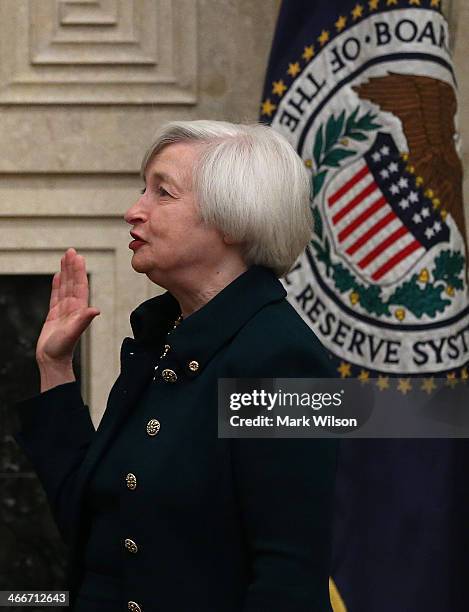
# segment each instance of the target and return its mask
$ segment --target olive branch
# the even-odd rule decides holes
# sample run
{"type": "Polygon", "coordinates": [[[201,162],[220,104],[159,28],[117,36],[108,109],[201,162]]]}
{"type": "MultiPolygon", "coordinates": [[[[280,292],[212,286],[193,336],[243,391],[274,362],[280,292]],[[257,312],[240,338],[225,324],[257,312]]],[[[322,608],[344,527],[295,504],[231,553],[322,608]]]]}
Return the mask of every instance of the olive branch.
{"type": "Polygon", "coordinates": [[[319,193],[323,185],[329,169],[339,167],[342,161],[356,154],[356,151],[344,148],[348,139],[360,142],[368,139],[367,133],[382,127],[375,122],[376,116],[369,111],[359,118],[359,106],[346,118],[345,109],[337,118],[332,114],[325,125],[321,124],[316,134],[313,150],[313,157],[315,164],[315,171],[312,181],[312,194],[313,198],[319,193]]]}

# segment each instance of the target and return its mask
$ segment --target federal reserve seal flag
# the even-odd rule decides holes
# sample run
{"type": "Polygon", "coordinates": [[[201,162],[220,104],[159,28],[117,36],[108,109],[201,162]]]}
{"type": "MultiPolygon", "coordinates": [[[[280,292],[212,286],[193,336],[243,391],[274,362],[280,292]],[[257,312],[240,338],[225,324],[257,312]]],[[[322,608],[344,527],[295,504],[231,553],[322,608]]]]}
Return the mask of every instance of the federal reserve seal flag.
{"type": "MultiPolygon", "coordinates": [[[[361,2],[345,0],[285,0],[281,6],[260,109],[260,117],[282,133],[297,150],[311,174],[311,203],[315,229],[310,245],[285,279],[288,298],[333,356],[339,378],[357,377],[365,384],[410,389],[418,377],[426,376],[421,393],[428,392],[442,377],[450,387],[467,383],[469,355],[469,310],[466,231],[463,206],[461,157],[457,126],[456,80],[450,53],[448,25],[438,0],[369,0],[361,2]]],[[[468,465],[466,442],[422,440],[343,441],[339,465],[331,595],[335,612],[457,611],[469,609],[469,600],[460,589],[466,561],[465,539],[467,503],[457,473],[468,465]]]]}

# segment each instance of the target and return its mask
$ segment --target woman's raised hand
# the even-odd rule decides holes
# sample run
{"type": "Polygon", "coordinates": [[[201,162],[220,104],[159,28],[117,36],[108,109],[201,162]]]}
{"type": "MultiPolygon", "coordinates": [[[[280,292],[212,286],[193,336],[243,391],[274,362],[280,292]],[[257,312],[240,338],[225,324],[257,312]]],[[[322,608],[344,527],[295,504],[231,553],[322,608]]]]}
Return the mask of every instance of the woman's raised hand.
{"type": "Polygon", "coordinates": [[[68,382],[74,379],[72,367],[72,360],[75,347],[81,335],[100,311],[89,306],[89,290],[84,257],[77,254],[74,248],[69,248],[61,260],[61,270],[54,275],[50,300],[49,311],[36,346],[36,357],[41,373],[41,391],[56,385],[50,383],[68,382]]]}

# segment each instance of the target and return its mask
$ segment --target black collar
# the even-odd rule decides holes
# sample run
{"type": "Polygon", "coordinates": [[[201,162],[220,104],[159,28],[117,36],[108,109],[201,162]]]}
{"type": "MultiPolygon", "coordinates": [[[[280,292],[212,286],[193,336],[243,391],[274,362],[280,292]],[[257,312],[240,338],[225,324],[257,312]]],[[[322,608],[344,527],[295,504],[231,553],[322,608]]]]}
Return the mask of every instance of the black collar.
{"type": "MultiPolygon", "coordinates": [[[[265,305],[284,299],[287,292],[271,270],[262,266],[252,266],[228,285],[201,308],[183,320],[169,336],[168,341],[171,347],[171,356],[176,359],[187,374],[195,374],[189,367],[190,362],[198,362],[198,374],[215,353],[227,342],[265,305]]],[[[141,304],[131,315],[130,320],[135,339],[145,345],[166,342],[166,335],[171,328],[175,320],[180,314],[180,308],[178,302],[170,293],[166,292],[141,304]]]]}

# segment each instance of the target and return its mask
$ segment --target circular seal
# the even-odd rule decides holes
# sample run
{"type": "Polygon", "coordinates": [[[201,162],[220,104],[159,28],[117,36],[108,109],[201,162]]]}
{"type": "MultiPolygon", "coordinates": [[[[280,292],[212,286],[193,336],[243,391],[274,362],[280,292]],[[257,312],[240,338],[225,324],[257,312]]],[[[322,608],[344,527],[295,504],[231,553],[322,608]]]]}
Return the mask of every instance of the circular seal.
{"type": "Polygon", "coordinates": [[[455,121],[457,109],[454,78],[448,46],[448,25],[439,11],[410,6],[383,12],[371,11],[353,22],[340,15],[332,28],[321,33],[318,50],[311,47],[310,58],[301,71],[290,63],[293,73],[290,88],[280,81],[272,83],[279,100],[264,100],[261,112],[271,116],[271,125],[287,137],[310,168],[314,233],[310,246],[284,280],[291,302],[329,350],[345,362],[375,371],[390,373],[433,373],[464,366],[469,360],[469,304],[466,270],[466,236],[462,191],[462,171],[455,121]]]}

